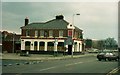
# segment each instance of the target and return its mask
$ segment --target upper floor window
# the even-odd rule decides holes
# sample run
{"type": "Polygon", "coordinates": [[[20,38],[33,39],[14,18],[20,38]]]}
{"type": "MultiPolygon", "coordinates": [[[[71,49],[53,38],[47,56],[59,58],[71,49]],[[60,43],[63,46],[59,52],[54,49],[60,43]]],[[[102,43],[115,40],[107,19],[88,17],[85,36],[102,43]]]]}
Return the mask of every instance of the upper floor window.
{"type": "Polygon", "coordinates": [[[38,35],[38,31],[36,29],[35,33],[35,37],[39,36],[38,35]]]}
{"type": "Polygon", "coordinates": [[[43,37],[44,37],[44,30],[41,30],[40,32],[40,36],[43,37]]]}
{"type": "Polygon", "coordinates": [[[44,37],[48,37],[48,33],[49,34],[47,30],[45,30],[44,33],[44,37]]]}
{"type": "Polygon", "coordinates": [[[72,38],[72,30],[68,30],[68,36],[71,36],[72,38]]]}
{"type": "Polygon", "coordinates": [[[26,30],[26,36],[30,36],[30,31],[28,30],[26,30]]]}
{"type": "Polygon", "coordinates": [[[59,32],[59,37],[63,37],[63,31],[61,29],[59,32]]]}
{"type": "Polygon", "coordinates": [[[53,37],[53,31],[51,29],[49,32],[49,37],[53,37]]]}

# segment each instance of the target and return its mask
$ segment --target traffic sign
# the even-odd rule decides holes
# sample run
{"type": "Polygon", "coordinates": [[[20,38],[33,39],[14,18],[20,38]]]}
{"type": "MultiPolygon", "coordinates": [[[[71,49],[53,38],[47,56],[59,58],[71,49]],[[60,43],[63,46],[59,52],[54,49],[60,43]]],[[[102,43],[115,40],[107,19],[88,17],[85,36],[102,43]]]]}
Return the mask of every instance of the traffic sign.
{"type": "Polygon", "coordinates": [[[68,38],[64,40],[64,44],[67,45],[73,45],[73,41],[74,42],[72,38],[72,37],[69,36],[68,38]]]}

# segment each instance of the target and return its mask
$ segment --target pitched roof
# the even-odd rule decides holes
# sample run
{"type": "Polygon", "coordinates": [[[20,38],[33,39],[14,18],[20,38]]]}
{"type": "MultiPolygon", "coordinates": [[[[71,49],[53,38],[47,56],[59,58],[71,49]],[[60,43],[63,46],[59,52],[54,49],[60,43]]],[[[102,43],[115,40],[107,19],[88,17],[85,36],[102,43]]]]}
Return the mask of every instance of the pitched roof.
{"type": "Polygon", "coordinates": [[[47,22],[43,23],[36,23],[38,22],[34,23],[31,23],[25,26],[21,27],[23,29],[67,29],[67,26],[69,23],[63,19],[54,19],[47,22]]]}
{"type": "MultiPolygon", "coordinates": [[[[34,23],[31,23],[20,28],[23,29],[67,29],[67,26],[70,24],[68,22],[64,20],[64,16],[63,15],[59,15],[55,17],[57,18],[43,23],[38,22],[34,23]]],[[[75,29],[78,31],[82,31],[82,30],[75,26],[75,29]]]]}

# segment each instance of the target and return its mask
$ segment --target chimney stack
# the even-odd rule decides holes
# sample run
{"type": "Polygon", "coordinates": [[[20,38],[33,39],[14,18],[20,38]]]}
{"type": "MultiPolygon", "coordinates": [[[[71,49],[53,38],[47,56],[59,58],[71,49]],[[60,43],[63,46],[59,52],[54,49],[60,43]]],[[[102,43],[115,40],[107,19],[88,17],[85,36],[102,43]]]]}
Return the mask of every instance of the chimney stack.
{"type": "Polygon", "coordinates": [[[62,15],[57,15],[56,18],[57,20],[64,19],[64,16],[62,15]]]}
{"type": "Polygon", "coordinates": [[[26,17],[25,20],[25,26],[28,25],[29,21],[28,17],[26,17]]]}

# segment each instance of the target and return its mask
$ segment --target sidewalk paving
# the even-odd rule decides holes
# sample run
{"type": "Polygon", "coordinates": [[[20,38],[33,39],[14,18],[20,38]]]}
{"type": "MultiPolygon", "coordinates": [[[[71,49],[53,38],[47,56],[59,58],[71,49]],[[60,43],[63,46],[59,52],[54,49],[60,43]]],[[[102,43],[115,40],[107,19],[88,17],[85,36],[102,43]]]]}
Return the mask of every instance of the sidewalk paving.
{"type": "Polygon", "coordinates": [[[83,57],[88,56],[96,56],[96,54],[91,54],[77,55],[73,55],[73,57],[70,55],[64,55],[66,56],[62,55],[55,56],[51,55],[39,54],[30,54],[30,56],[20,56],[19,54],[11,53],[7,53],[0,55],[0,59],[9,59],[22,60],[51,60],[62,59],[75,58],[83,57]]]}

